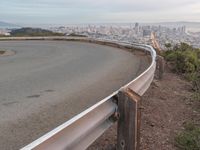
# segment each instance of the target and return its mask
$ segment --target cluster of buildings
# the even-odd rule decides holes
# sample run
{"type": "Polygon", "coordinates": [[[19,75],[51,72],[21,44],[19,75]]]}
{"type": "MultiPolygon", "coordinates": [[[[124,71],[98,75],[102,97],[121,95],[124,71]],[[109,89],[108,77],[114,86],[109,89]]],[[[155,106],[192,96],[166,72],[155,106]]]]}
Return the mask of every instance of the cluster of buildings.
{"type": "Polygon", "coordinates": [[[200,33],[194,33],[187,31],[186,27],[185,26],[175,27],[170,27],[158,25],[140,25],[139,23],[134,23],[136,24],[108,24],[102,25],[104,24],[96,25],[83,25],[54,27],[49,29],[55,32],[65,33],[67,35],[73,34],[82,35],[95,38],[101,39],[118,40],[120,41],[135,42],[139,43],[152,44],[152,40],[156,41],[161,49],[165,49],[165,45],[166,43],[170,43],[173,45],[177,44],[181,42],[184,42],[194,46],[200,48],[200,33]]]}

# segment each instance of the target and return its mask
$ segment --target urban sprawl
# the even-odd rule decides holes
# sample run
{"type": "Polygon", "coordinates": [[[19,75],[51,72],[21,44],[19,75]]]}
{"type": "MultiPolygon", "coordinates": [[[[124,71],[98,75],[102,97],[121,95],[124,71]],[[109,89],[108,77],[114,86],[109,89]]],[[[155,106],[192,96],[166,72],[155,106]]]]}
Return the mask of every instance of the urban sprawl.
{"type": "MultiPolygon", "coordinates": [[[[134,23],[136,24],[117,25],[113,24],[89,25],[75,25],[55,27],[47,28],[50,30],[56,32],[63,33],[67,36],[68,35],[79,35],[100,39],[114,40],[139,43],[150,44],[150,45],[155,44],[154,46],[157,46],[157,48],[165,50],[166,49],[165,45],[166,43],[170,43],[173,45],[180,44],[178,43],[184,42],[189,44],[195,47],[200,48],[200,32],[193,32],[189,30],[184,26],[174,27],[170,27],[158,25],[141,25],[138,23],[134,23]]],[[[3,29],[5,30],[0,30],[0,34],[10,35],[9,34],[10,30],[3,29]]]]}

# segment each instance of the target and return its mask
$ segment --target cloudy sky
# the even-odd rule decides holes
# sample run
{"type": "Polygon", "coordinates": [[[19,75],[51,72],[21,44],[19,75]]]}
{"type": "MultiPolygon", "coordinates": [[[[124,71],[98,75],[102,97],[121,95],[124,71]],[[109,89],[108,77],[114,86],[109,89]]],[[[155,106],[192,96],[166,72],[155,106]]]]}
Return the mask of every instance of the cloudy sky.
{"type": "Polygon", "coordinates": [[[200,21],[200,0],[0,0],[0,20],[9,22],[13,23],[24,24],[65,24],[88,23],[109,23],[132,22],[154,22],[177,21],[200,21]]]}

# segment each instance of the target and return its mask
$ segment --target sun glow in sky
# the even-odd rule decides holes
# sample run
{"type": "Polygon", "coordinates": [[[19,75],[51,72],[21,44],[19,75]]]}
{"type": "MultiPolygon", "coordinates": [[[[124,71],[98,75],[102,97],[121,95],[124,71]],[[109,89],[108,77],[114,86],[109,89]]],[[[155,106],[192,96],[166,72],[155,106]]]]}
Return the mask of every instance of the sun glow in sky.
{"type": "Polygon", "coordinates": [[[9,22],[13,23],[24,24],[60,24],[93,23],[105,23],[136,22],[154,22],[177,21],[200,21],[200,0],[136,0],[73,0],[0,0],[0,20],[9,22]]]}

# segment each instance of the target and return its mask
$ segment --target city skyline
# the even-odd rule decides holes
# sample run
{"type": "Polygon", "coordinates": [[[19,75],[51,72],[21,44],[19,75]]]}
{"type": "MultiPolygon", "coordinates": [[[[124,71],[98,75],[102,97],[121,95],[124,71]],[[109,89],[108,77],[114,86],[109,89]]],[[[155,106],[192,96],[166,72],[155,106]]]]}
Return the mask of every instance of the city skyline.
{"type": "Polygon", "coordinates": [[[189,21],[196,22],[200,21],[200,2],[197,0],[175,0],[177,1],[170,0],[161,2],[158,0],[148,0],[150,1],[143,0],[139,1],[125,0],[117,0],[114,2],[110,0],[93,1],[91,0],[67,0],[69,1],[61,0],[28,0],[21,0],[20,3],[16,0],[2,0],[0,7],[0,20],[21,25],[27,25],[50,24],[72,24],[95,23],[112,23],[143,22],[166,22],[185,21],[189,21]]]}

